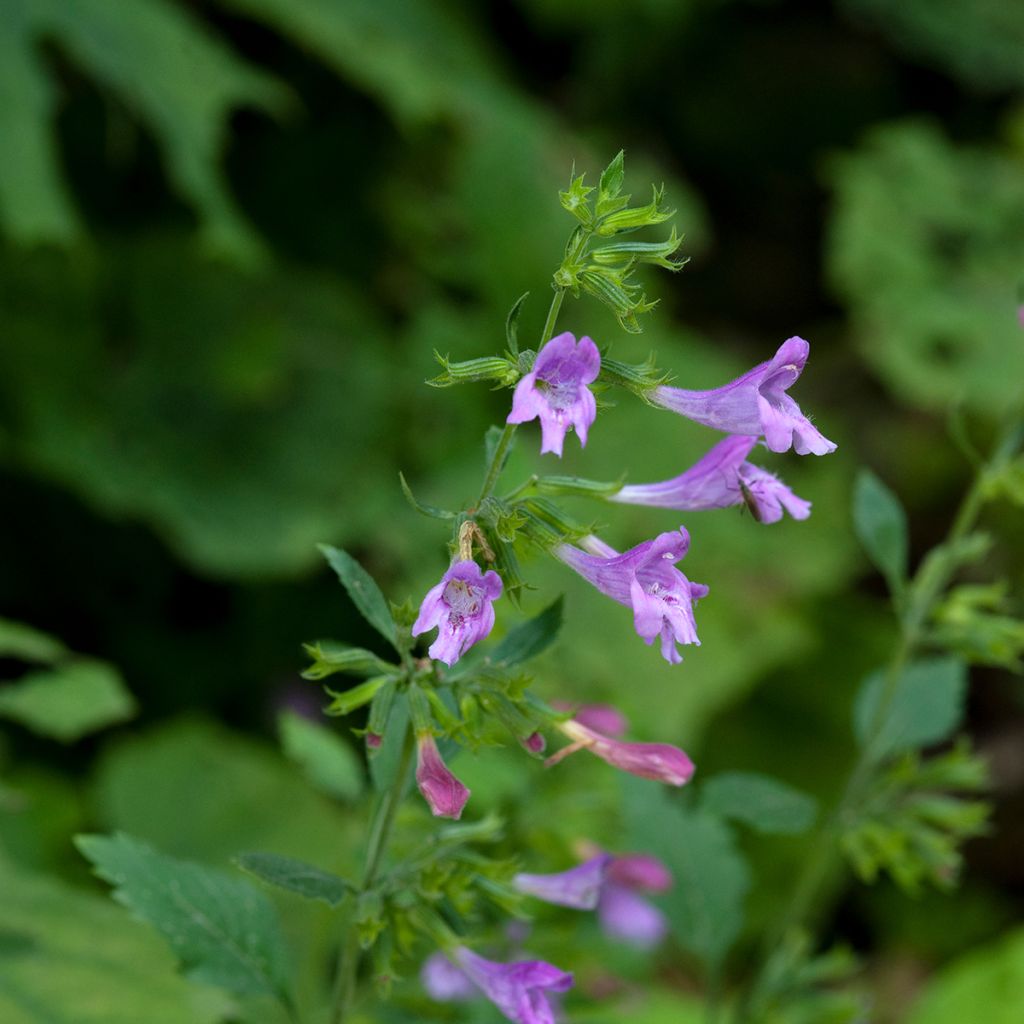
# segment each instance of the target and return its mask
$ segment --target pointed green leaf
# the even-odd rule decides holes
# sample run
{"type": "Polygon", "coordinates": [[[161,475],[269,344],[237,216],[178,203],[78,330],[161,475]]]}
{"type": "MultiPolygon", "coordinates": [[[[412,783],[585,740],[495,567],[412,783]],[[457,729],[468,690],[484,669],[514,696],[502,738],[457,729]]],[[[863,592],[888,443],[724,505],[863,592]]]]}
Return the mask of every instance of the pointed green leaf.
{"type": "Polygon", "coordinates": [[[344,879],[300,860],[271,853],[258,852],[240,854],[234,861],[241,869],[269,884],[296,894],[308,900],[319,900],[333,907],[338,906],[349,892],[354,891],[353,886],[344,879]]]}
{"type": "Polygon", "coordinates": [[[399,473],[400,484],[404,495],[409,503],[416,511],[425,516],[445,520],[454,518],[457,513],[420,502],[414,495],[403,474],[399,473]]]}
{"type": "Polygon", "coordinates": [[[287,757],[301,767],[309,781],[322,792],[346,801],[355,801],[363,790],[364,772],[362,763],[349,744],[327,727],[287,710],[279,716],[278,724],[283,750],[287,757]]]}
{"type": "Polygon", "coordinates": [[[512,629],[498,644],[489,657],[493,664],[507,667],[511,667],[525,662],[541,653],[554,642],[561,627],[563,616],[563,598],[560,596],[537,615],[512,629]]]}
{"type": "Polygon", "coordinates": [[[701,789],[701,809],[717,816],[742,822],[760,832],[770,834],[798,834],[805,831],[813,824],[817,811],[817,805],[814,798],[774,778],[756,773],[730,772],[716,775],[707,781],[701,789]]]}
{"type": "Polygon", "coordinates": [[[191,862],[174,859],[121,832],[113,836],[85,835],[76,837],[76,846],[93,865],[96,873],[114,886],[114,897],[163,935],[191,978],[238,993],[274,995],[286,1005],[292,1005],[291,984],[284,939],[273,907],[265,895],[240,878],[191,862]]]}
{"type": "Polygon", "coordinates": [[[624,181],[624,151],[620,150],[601,174],[599,182],[599,206],[604,200],[613,199],[619,195],[624,181]]]}
{"type": "Polygon", "coordinates": [[[314,663],[302,673],[304,678],[314,680],[322,679],[336,673],[342,672],[366,676],[399,671],[399,667],[381,659],[371,652],[332,641],[319,641],[315,643],[302,645],[314,663]]]}
{"type": "Polygon", "coordinates": [[[870,470],[862,469],[858,475],[854,490],[853,509],[854,524],[857,535],[873,563],[885,576],[892,591],[897,593],[902,587],[907,574],[908,544],[906,513],[896,495],[870,470]]]}
{"type": "Polygon", "coordinates": [[[331,567],[335,571],[356,607],[366,620],[390,643],[398,649],[395,624],[384,596],[377,584],[361,565],[342,549],[327,545],[319,545],[319,548],[331,567]]]}
{"type": "Polygon", "coordinates": [[[519,352],[518,339],[518,324],[523,304],[529,295],[529,292],[525,292],[518,298],[509,311],[505,324],[506,342],[509,352],[516,356],[519,352]]]}

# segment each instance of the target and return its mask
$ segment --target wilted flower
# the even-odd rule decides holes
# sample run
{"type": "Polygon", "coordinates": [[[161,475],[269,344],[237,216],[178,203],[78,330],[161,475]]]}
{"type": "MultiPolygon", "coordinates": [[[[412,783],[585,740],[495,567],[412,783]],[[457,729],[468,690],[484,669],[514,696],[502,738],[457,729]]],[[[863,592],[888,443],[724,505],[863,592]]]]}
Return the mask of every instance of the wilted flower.
{"type": "Polygon", "coordinates": [[[550,757],[546,763],[551,765],[580,749],[586,749],[613,766],[638,776],[680,787],[690,781],[695,769],[694,764],[685,752],[671,744],[656,743],[626,742],[610,738],[573,720],[559,723],[558,728],[574,742],[550,757]]]}
{"type": "Polygon", "coordinates": [[[437,626],[440,631],[429,649],[429,655],[451,666],[474,644],[488,635],[493,627],[495,616],[492,604],[502,594],[502,580],[493,569],[483,573],[475,562],[467,559],[453,563],[437,585],[425,595],[411,635],[417,636],[437,626]]]}
{"type": "Polygon", "coordinates": [[[418,788],[435,816],[459,819],[471,792],[446,766],[430,733],[417,734],[417,759],[416,780],[418,788]]]}
{"type": "Polygon", "coordinates": [[[772,359],[757,366],[742,376],[719,388],[705,391],[686,390],[663,385],[651,390],[650,399],[655,403],[705,425],[733,434],[764,436],[768,449],[782,453],[793,447],[798,454],[828,454],[837,447],[819,432],[786,392],[799,377],[809,355],[809,345],[803,338],[791,337],[782,344],[772,359]]]}
{"type": "Polygon", "coordinates": [[[452,954],[453,959],[474,984],[480,988],[506,1018],[518,1024],[554,1024],[555,1016],[546,993],[563,993],[573,986],[573,975],[542,961],[520,961],[507,964],[487,960],[464,947],[457,947],[452,954]]]}
{"type": "Polygon", "coordinates": [[[758,439],[753,436],[730,436],[717,444],[689,469],[677,477],[657,483],[626,486],[609,498],[614,502],[687,510],[707,510],[745,504],[759,523],[774,523],[781,519],[785,508],[794,519],[806,519],[810,513],[810,503],[798,497],[774,475],[745,460],[758,439]]]}
{"type": "Polygon", "coordinates": [[[585,446],[589,427],[596,417],[596,401],[588,387],[599,375],[601,360],[597,347],[589,337],[582,337],[577,345],[574,335],[566,332],[548,341],[539,351],[531,371],[522,377],[514,391],[512,409],[507,418],[507,423],[518,424],[540,417],[542,432],[541,453],[553,452],[561,457],[566,432],[574,426],[581,445],[585,446]]]}
{"type": "Polygon", "coordinates": [[[613,858],[607,854],[599,854],[576,867],[559,873],[547,874],[536,874],[520,873],[514,876],[513,885],[521,891],[553,904],[587,910],[596,908],[613,858]]]}
{"type": "Polygon", "coordinates": [[[682,661],[676,647],[677,643],[699,645],[693,613],[692,602],[707,595],[708,587],[691,582],[673,565],[685,556],[689,546],[689,536],[684,527],[677,531],[667,532],[640,544],[621,555],[594,537],[587,538],[582,542],[599,554],[589,554],[571,545],[563,544],[554,549],[554,554],[613,600],[633,608],[636,633],[650,645],[660,635],[662,656],[673,665],[682,661]]]}

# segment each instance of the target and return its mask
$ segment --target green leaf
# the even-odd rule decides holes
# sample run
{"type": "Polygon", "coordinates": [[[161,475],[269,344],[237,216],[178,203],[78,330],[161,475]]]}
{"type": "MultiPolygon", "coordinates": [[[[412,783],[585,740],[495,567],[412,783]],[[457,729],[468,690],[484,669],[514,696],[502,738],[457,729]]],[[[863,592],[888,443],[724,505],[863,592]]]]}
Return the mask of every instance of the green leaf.
{"type": "Polygon", "coordinates": [[[213,989],[201,989],[181,977],[164,943],[148,927],[136,921],[104,897],[65,884],[50,877],[21,871],[0,857],[0,878],[4,947],[0,954],[0,1019],[6,1024],[210,1024],[225,1020],[230,1010],[229,997],[213,989]]]}
{"type": "Polygon", "coordinates": [[[89,733],[130,718],[136,713],[136,704],[114,668],[103,662],[86,659],[76,659],[58,668],[33,672],[12,683],[0,686],[0,716],[13,720],[39,734],[68,744],[89,733]]]}
{"type": "Polygon", "coordinates": [[[616,207],[610,203],[620,195],[624,179],[624,151],[621,149],[600,175],[597,208],[598,216],[616,207]]]}
{"type": "MultiPolygon", "coordinates": [[[[490,466],[503,436],[505,428],[493,425],[486,430],[484,441],[485,445],[485,466],[490,466]]],[[[504,469],[515,443],[513,435],[513,440],[507,444],[500,464],[496,469],[499,475],[504,469]]]]}
{"type": "Polygon", "coordinates": [[[297,859],[265,852],[251,852],[239,855],[234,862],[243,870],[269,884],[296,894],[308,900],[319,900],[333,907],[338,906],[353,888],[345,879],[297,859]]]}
{"type": "Polygon", "coordinates": [[[541,653],[554,642],[561,627],[563,618],[563,599],[561,595],[539,614],[512,629],[497,645],[490,656],[491,663],[499,666],[511,667],[525,662],[541,653]]]}
{"type": "Polygon", "coordinates": [[[907,574],[908,542],[906,514],[898,498],[871,470],[861,468],[856,481],[853,502],[854,526],[858,537],[875,566],[884,574],[892,591],[897,593],[902,587],[907,574]]]}
{"type": "Polygon", "coordinates": [[[529,292],[525,292],[515,302],[507,315],[505,324],[506,344],[509,351],[514,355],[518,355],[519,351],[518,340],[518,324],[523,304],[529,296],[529,292]]]}
{"type": "Polygon", "coordinates": [[[700,958],[712,970],[716,970],[741,931],[744,916],[743,903],[750,884],[749,868],[737,848],[734,833],[722,820],[699,809],[684,808],[665,794],[664,788],[648,781],[624,777],[626,830],[631,848],[640,849],[661,859],[673,874],[674,886],[660,901],[669,917],[676,938],[680,945],[700,958]]]}
{"type": "Polygon", "coordinates": [[[453,519],[457,513],[434,506],[420,502],[414,495],[405,478],[404,474],[399,472],[400,485],[407,500],[416,511],[425,516],[444,520],[453,519]]]}
{"type": "Polygon", "coordinates": [[[409,701],[406,692],[396,693],[389,703],[386,727],[383,729],[381,746],[373,752],[369,760],[370,771],[374,785],[378,792],[386,791],[394,784],[401,762],[404,742],[410,718],[409,701]]]}
{"type": "Polygon", "coordinates": [[[907,1024],[962,1024],[967,1021],[977,1021],[986,1024],[1019,1024],[1021,1008],[1024,1004],[1024,928],[1018,928],[988,945],[973,949],[933,976],[907,1017],[907,1024]]]}
{"type": "Polygon", "coordinates": [[[854,708],[855,735],[862,747],[869,747],[875,757],[882,758],[944,741],[952,735],[963,719],[967,680],[967,670],[963,662],[955,658],[947,657],[922,660],[911,664],[900,676],[892,697],[883,711],[879,705],[887,682],[885,671],[871,673],[861,685],[854,708]]]}
{"type": "Polygon", "coordinates": [[[702,810],[714,815],[739,821],[763,833],[772,834],[798,834],[807,830],[813,823],[817,813],[817,805],[814,798],[776,779],[756,773],[730,772],[717,775],[706,781],[700,791],[702,810]]]}
{"type": "Polygon", "coordinates": [[[239,878],[199,864],[172,858],[123,833],[110,837],[85,834],[74,839],[79,850],[92,863],[97,874],[114,886],[114,897],[164,936],[190,978],[242,994],[266,994],[276,996],[285,1006],[292,1005],[291,982],[284,939],[272,905],[263,894],[239,878]]]}
{"type": "Polygon", "coordinates": [[[364,774],[361,762],[350,746],[330,729],[290,711],[284,711],[277,720],[283,749],[287,757],[300,766],[311,783],[322,792],[346,801],[355,801],[362,793],[364,774]]]}
{"type": "Polygon", "coordinates": [[[313,660],[314,664],[302,672],[303,678],[314,680],[322,679],[339,672],[346,672],[358,675],[370,675],[399,671],[399,667],[384,661],[369,651],[330,641],[319,641],[315,643],[303,645],[306,652],[313,660]]]}
{"type": "Polygon", "coordinates": [[[15,658],[25,661],[51,663],[67,656],[69,652],[59,640],[22,623],[6,619],[0,618],[0,657],[15,658]]]}
{"type": "Polygon", "coordinates": [[[394,621],[383,593],[370,575],[344,550],[327,545],[319,545],[319,548],[331,567],[335,571],[356,607],[366,620],[393,646],[398,647],[394,621]]]}

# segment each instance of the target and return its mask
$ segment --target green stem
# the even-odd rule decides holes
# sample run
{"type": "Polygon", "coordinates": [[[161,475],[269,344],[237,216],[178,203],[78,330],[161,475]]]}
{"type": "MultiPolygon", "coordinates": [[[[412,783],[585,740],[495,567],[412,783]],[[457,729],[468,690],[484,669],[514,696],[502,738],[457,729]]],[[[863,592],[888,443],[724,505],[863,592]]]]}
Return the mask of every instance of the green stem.
{"type": "Polygon", "coordinates": [[[356,993],[358,964],[360,949],[354,919],[359,897],[374,885],[390,837],[396,815],[408,781],[415,741],[411,726],[407,726],[399,764],[392,786],[379,797],[371,820],[365,865],[359,894],[351,898],[352,907],[347,931],[339,953],[330,1024],[343,1024],[349,1014],[356,993]]]}
{"type": "MultiPolygon", "coordinates": [[[[835,849],[849,815],[857,808],[870,786],[879,755],[878,747],[889,712],[898,692],[900,677],[922,642],[924,629],[949,580],[948,573],[923,579],[920,573],[907,589],[908,603],[900,619],[901,633],[898,645],[887,667],[882,693],[869,723],[862,749],[838,804],[819,828],[813,840],[810,853],[785,910],[769,933],[762,949],[761,967],[737,1004],[736,1021],[747,1020],[751,1001],[758,988],[770,956],[790,931],[809,915],[830,872],[835,849]]],[[[1021,425],[1015,424],[1004,435],[987,465],[979,472],[960,505],[943,545],[955,545],[970,533],[986,500],[986,490],[991,477],[1002,470],[1015,453],[1021,442],[1021,425]]]]}

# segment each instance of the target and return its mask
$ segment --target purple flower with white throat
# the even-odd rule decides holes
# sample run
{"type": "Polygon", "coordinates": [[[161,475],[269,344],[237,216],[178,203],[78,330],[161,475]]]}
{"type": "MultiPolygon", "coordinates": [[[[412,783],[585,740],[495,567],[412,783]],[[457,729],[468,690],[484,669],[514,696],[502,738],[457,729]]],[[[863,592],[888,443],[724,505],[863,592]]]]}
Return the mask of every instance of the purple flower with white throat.
{"type": "Polygon", "coordinates": [[[675,644],[699,644],[693,612],[693,602],[709,593],[707,586],[690,582],[674,565],[686,555],[690,538],[684,527],[676,531],[667,532],[620,555],[596,537],[587,537],[582,542],[593,554],[567,544],[557,546],[552,553],[572,568],[602,592],[616,601],[633,609],[636,633],[650,645],[660,635],[662,656],[673,665],[682,661],[675,644]]]}
{"type": "Polygon", "coordinates": [[[469,789],[446,767],[431,733],[417,734],[417,757],[416,780],[419,789],[434,816],[459,819],[470,794],[469,789]]]}
{"type": "Polygon", "coordinates": [[[651,401],[697,422],[732,434],[764,436],[768,448],[774,452],[784,452],[793,447],[798,454],[825,455],[835,450],[837,446],[818,431],[787,392],[800,376],[809,354],[809,345],[803,338],[791,337],[782,344],[772,359],[757,366],[740,377],[717,389],[702,391],[681,389],[663,385],[651,390],[651,401]]]}
{"type": "Polygon", "coordinates": [[[502,580],[493,569],[483,573],[475,562],[467,559],[453,563],[437,585],[425,595],[411,635],[417,636],[435,627],[440,631],[429,649],[429,656],[451,666],[464,654],[467,649],[490,633],[496,620],[492,604],[502,594],[502,580]]]}
{"type": "Polygon", "coordinates": [[[523,376],[515,388],[511,411],[506,419],[509,424],[520,424],[539,417],[542,431],[541,453],[553,452],[561,458],[565,434],[574,427],[582,448],[586,443],[588,431],[596,416],[596,401],[588,387],[600,373],[601,358],[597,347],[589,337],[582,337],[578,344],[573,334],[566,332],[551,339],[540,349],[530,372],[523,376]]]}
{"type": "Polygon", "coordinates": [[[607,854],[599,854],[574,868],[555,874],[536,874],[520,873],[514,876],[513,885],[520,891],[550,903],[582,910],[596,909],[613,857],[607,854]]]}
{"type": "Polygon", "coordinates": [[[455,962],[472,982],[476,985],[508,1020],[521,1024],[554,1024],[555,1014],[546,993],[563,993],[573,986],[573,975],[543,961],[520,961],[507,964],[488,960],[463,947],[458,947],[450,953],[455,962]]]}
{"type": "Polygon", "coordinates": [[[806,519],[810,514],[810,503],[798,497],[776,476],[745,460],[757,442],[756,436],[729,436],[717,444],[689,469],[677,477],[657,483],[626,486],[609,498],[615,502],[676,509],[680,511],[716,509],[745,504],[759,523],[774,523],[782,518],[784,509],[795,519],[806,519]]]}

